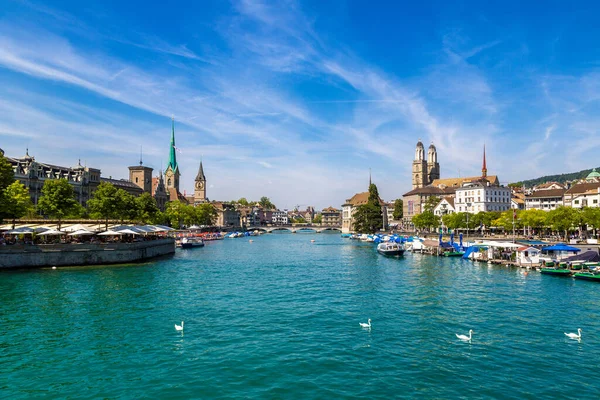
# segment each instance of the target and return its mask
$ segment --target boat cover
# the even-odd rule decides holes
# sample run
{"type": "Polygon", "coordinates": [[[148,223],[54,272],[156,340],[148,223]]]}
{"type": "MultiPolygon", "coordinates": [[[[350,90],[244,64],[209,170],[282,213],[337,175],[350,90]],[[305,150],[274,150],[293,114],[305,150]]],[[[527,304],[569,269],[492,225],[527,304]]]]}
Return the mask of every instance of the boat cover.
{"type": "Polygon", "coordinates": [[[594,262],[599,262],[600,260],[600,255],[598,252],[594,251],[585,251],[583,253],[566,258],[562,259],[561,262],[571,262],[575,261],[594,262]]]}

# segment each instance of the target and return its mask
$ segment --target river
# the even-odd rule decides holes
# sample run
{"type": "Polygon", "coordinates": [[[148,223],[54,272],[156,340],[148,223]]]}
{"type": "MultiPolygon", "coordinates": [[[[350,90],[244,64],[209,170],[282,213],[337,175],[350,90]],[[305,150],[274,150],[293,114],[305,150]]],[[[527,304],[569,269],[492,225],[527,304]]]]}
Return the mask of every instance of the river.
{"type": "Polygon", "coordinates": [[[538,272],[410,253],[399,259],[379,256],[372,245],[341,238],[338,234],[271,234],[253,238],[228,239],[207,243],[206,247],[179,251],[172,257],[142,264],[101,267],[82,267],[0,272],[0,397],[15,398],[49,397],[74,398],[294,398],[452,398],[465,397],[519,399],[524,398],[599,398],[600,382],[595,375],[600,357],[600,303],[597,283],[542,275],[538,272]],[[563,332],[574,332],[582,327],[582,341],[567,339],[563,332]],[[472,342],[459,341],[454,334],[468,334],[469,328],[474,330],[472,342]],[[358,325],[370,318],[373,326],[369,331],[358,325]],[[183,333],[176,331],[173,324],[185,322],[183,333]]]}

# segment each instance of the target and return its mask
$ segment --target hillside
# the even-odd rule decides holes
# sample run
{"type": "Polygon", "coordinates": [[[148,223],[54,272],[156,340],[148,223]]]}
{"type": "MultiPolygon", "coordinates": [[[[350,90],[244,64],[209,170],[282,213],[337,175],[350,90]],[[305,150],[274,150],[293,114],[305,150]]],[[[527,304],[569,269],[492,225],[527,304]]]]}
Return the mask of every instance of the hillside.
{"type": "MultiPolygon", "coordinates": [[[[555,182],[564,183],[575,180],[582,179],[588,176],[592,169],[587,169],[578,172],[545,176],[541,177],[517,182],[515,184],[519,185],[523,184],[527,187],[531,187],[537,185],[547,182],[555,182]]],[[[600,171],[600,166],[595,170],[600,171]]]]}

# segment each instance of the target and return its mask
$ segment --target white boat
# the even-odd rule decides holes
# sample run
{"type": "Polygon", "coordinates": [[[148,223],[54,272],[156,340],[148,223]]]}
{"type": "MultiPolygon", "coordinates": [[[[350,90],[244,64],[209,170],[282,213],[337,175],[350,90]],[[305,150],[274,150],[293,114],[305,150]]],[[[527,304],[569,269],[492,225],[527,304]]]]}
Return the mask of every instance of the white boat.
{"type": "Polygon", "coordinates": [[[198,247],[202,247],[205,245],[203,240],[201,239],[203,238],[193,237],[184,237],[181,241],[181,248],[185,249],[190,248],[198,247]]]}
{"type": "Polygon", "coordinates": [[[404,254],[405,250],[404,246],[401,244],[393,242],[384,242],[377,245],[377,250],[380,254],[388,256],[401,256],[404,254]]]}

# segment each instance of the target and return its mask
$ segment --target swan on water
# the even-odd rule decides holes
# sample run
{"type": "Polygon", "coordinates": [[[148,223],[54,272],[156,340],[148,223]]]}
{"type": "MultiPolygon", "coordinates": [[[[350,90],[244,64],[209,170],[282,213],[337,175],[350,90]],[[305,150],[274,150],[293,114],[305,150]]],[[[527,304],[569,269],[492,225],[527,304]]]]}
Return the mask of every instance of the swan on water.
{"type": "Polygon", "coordinates": [[[456,337],[461,340],[470,341],[471,341],[472,337],[473,330],[469,330],[469,336],[465,335],[462,335],[456,334],[456,337]]]}
{"type": "Polygon", "coordinates": [[[369,317],[368,322],[369,323],[363,323],[361,322],[359,323],[362,328],[371,328],[371,320],[369,317]]]}
{"type": "Polygon", "coordinates": [[[175,327],[176,331],[183,331],[184,327],[184,321],[182,321],[181,325],[179,325],[175,324],[175,327]]]}
{"type": "Polygon", "coordinates": [[[573,339],[577,340],[581,339],[581,331],[582,331],[579,327],[578,330],[578,334],[572,333],[567,333],[565,332],[564,334],[571,339],[573,339]]]}

